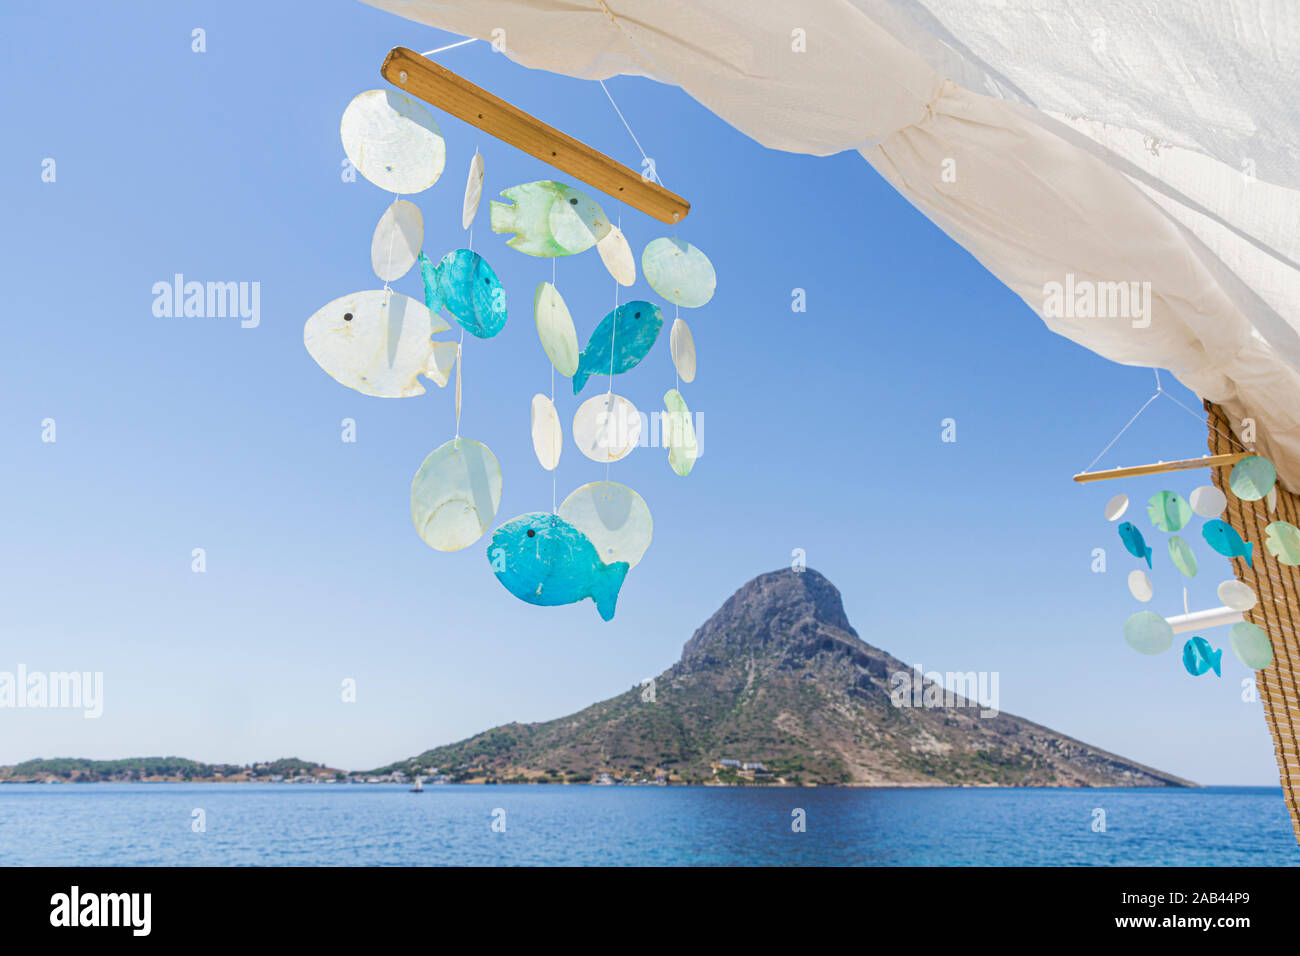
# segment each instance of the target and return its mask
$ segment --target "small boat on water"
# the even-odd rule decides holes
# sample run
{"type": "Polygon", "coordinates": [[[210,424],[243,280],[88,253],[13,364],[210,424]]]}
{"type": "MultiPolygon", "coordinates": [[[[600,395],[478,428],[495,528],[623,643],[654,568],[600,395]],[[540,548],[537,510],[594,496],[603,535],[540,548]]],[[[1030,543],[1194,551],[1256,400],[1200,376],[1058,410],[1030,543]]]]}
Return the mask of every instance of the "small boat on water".
{"type": "Polygon", "coordinates": [[[416,777],[414,785],[410,790],[410,792],[417,793],[423,792],[423,783],[421,777],[416,777]]]}

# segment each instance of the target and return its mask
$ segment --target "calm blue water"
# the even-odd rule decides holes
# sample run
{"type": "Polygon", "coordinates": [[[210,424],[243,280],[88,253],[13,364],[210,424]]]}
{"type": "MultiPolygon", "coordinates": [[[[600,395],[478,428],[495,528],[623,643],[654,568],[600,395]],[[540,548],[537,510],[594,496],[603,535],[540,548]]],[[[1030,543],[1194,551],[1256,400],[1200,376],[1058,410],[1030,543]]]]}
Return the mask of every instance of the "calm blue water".
{"type": "Polygon", "coordinates": [[[1300,865],[1300,856],[1279,788],[1209,788],[1198,790],[877,790],[552,786],[433,786],[417,796],[396,785],[222,785],[218,784],[52,785],[0,785],[0,861],[5,864],[108,865],[634,864],[1027,865],[1300,865]],[[790,830],[794,808],[806,811],[806,833],[790,830]],[[1105,809],[1107,833],[1091,831],[1095,808],[1105,809]],[[192,832],[192,811],[205,810],[207,832],[192,832]],[[505,810],[506,832],[492,832],[493,810],[505,810]]]}

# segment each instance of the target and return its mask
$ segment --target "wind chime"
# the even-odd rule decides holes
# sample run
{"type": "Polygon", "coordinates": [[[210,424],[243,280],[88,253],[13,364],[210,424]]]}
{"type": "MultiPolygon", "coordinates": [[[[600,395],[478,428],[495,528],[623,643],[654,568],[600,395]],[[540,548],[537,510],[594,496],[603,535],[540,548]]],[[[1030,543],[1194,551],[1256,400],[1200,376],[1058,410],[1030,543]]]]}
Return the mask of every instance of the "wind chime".
{"type": "MultiPolygon", "coordinates": [[[[411,514],[416,530],[429,547],[448,552],[463,550],[482,538],[496,519],[503,483],[499,462],[487,445],[460,434],[465,334],[488,341],[502,331],[508,318],[506,291],[494,269],[473,249],[472,228],[482,195],[485,165],[477,150],[470,163],[461,221],[469,241],[434,262],[423,252],[423,214],[407,197],[435,185],[446,166],[446,144],[433,118],[416,96],[674,227],[690,210],[685,200],[408,49],[391,50],[381,71],[399,90],[371,90],[354,97],[342,116],[341,136],[348,161],[369,181],[394,195],[371,237],[371,264],[384,288],[348,294],[332,301],[309,318],[303,331],[306,350],[332,378],[364,394],[390,398],[422,395],[421,376],[444,388],[455,377],[456,433],[427,456],[411,482],[411,514]],[[423,303],[390,288],[418,264],[423,286],[423,303]],[[443,312],[460,326],[459,340],[433,338],[453,328],[443,312]]],[[[614,377],[634,369],[657,343],[664,320],[660,306],[641,299],[620,303],[620,290],[636,282],[635,259],[624,233],[589,196],[565,182],[539,181],[510,187],[490,207],[491,229],[512,235],[506,244],[525,255],[552,259],[552,280],[536,286],[532,308],[540,344],[551,365],[551,395],[537,393],[531,403],[531,439],[539,464],[553,475],[552,510],[525,513],[498,526],[486,550],[491,569],[508,591],[527,603],[552,607],[592,598],[603,620],[611,620],[626,574],[646,553],[654,530],[650,510],[636,490],[609,479],[609,466],[639,446],[642,417],[631,401],[614,393],[614,377]],[[575,324],[555,281],[555,260],[594,248],[614,280],[614,304],[580,351],[575,324]],[[609,376],[608,389],[580,404],[571,427],[574,442],[586,457],[606,465],[605,479],[580,486],[557,506],[554,475],[563,449],[563,429],[553,400],[556,371],[570,379],[576,396],[593,377],[609,376]]],[[[674,236],[651,240],[641,255],[642,272],[653,291],[678,308],[698,308],[711,300],[716,284],[714,269],[704,252],[674,236]]],[[[677,314],[668,339],[679,381],[665,395],[661,437],[674,473],[688,475],[698,456],[698,442],[680,384],[695,379],[696,355],[690,328],[677,314]]]]}
{"type": "MultiPolygon", "coordinates": [[[[1186,497],[1173,490],[1161,490],[1149,499],[1146,511],[1152,529],[1167,535],[1168,561],[1188,580],[1198,575],[1198,564],[1194,550],[1185,535],[1195,516],[1203,519],[1200,536],[1214,552],[1254,569],[1257,563],[1272,559],[1283,565],[1300,566],[1300,529],[1285,521],[1267,522],[1261,551],[1221,517],[1229,503],[1221,489],[1210,484],[1194,487],[1186,497]]],[[[1259,601],[1254,590],[1234,577],[1218,584],[1217,593],[1222,607],[1191,612],[1184,587],[1184,614],[1166,617],[1147,610],[1130,615],[1124,626],[1125,640],[1137,653],[1159,655],[1173,646],[1174,636],[1231,624],[1230,643],[1241,664],[1258,671],[1272,664],[1273,648],[1264,629],[1242,617],[1259,601]]],[[[1233,468],[1226,485],[1235,498],[1254,507],[1265,506],[1271,514],[1276,508],[1276,471],[1271,461],[1247,451],[1092,472],[1087,470],[1073,477],[1079,483],[1170,473],[1200,468],[1233,468]]],[[[1127,552],[1145,566],[1130,571],[1127,587],[1138,602],[1151,602],[1155,593],[1149,572],[1158,558],[1137,523],[1121,520],[1130,506],[1127,494],[1116,494],[1105,504],[1105,519],[1118,524],[1118,534],[1127,552]]],[[[1222,649],[1215,649],[1207,639],[1196,634],[1184,642],[1182,662],[1192,677],[1212,671],[1220,677],[1222,649]]],[[[1164,391],[1156,371],[1156,391],[1090,465],[1095,465],[1148,407],[1163,395],[1199,419],[1198,415],[1164,391]]]]}

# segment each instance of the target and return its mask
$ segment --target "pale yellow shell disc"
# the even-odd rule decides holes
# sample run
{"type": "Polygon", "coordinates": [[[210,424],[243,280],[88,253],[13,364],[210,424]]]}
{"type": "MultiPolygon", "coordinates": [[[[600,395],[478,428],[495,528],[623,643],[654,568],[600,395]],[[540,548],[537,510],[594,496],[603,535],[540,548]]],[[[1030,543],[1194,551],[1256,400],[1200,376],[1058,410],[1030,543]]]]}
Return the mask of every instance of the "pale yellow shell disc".
{"type": "Polygon", "coordinates": [[[635,259],[627,239],[618,227],[611,227],[609,231],[597,244],[597,250],[603,263],[611,275],[620,285],[627,286],[634,285],[636,278],[635,259]]]}
{"type": "Polygon", "coordinates": [[[700,451],[692,417],[683,397],[677,389],[670,389],[664,397],[666,413],[661,420],[661,443],[669,448],[669,464],[679,476],[687,476],[692,469],[700,451]]]}
{"type": "Polygon", "coordinates": [[[531,411],[531,434],[534,451],[542,467],[548,471],[556,469],[560,459],[563,441],[562,428],[558,414],[553,403],[546,395],[539,393],[533,397],[531,411]]]}
{"type": "Polygon", "coordinates": [[[683,319],[677,318],[671,328],[670,335],[670,347],[674,364],[681,379],[688,383],[693,382],[696,374],[696,355],[693,337],[688,325],[683,319]]]}
{"type": "Polygon", "coordinates": [[[469,546],[479,539],[491,525],[499,506],[502,489],[502,477],[498,461],[488,447],[467,437],[447,441],[427,457],[416,474],[411,487],[411,514],[417,531],[426,543],[439,551],[457,551],[469,546]]]}
{"type": "Polygon", "coordinates": [[[476,150],[470,165],[464,198],[462,220],[463,228],[469,228],[475,216],[481,200],[484,177],[484,161],[482,155],[476,150]]]}
{"type": "Polygon", "coordinates": [[[623,560],[633,567],[639,562],[651,543],[653,528],[651,513],[643,498],[634,490],[617,482],[599,481],[581,486],[569,495],[559,507],[559,515],[586,535],[593,543],[601,560],[607,564],[623,560]]]}
{"type": "Polygon", "coordinates": [[[445,167],[445,142],[433,117],[420,103],[403,93],[393,90],[371,90],[360,94],[349,103],[341,119],[340,134],[345,153],[353,166],[369,181],[384,190],[401,195],[410,195],[427,189],[437,181],[445,167]]]}
{"type": "Polygon", "coordinates": [[[556,288],[548,282],[542,282],[535,291],[534,302],[535,321],[540,341],[547,356],[560,374],[570,378],[577,370],[579,358],[579,349],[575,327],[567,306],[556,288]]]}

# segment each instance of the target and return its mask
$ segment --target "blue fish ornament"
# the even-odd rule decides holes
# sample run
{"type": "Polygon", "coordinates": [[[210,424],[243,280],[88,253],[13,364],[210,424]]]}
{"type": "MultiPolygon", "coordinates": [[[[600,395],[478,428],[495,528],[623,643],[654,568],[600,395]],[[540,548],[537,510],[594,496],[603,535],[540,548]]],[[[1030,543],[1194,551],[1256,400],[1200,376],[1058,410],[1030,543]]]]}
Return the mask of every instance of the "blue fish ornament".
{"type": "Polygon", "coordinates": [[[538,606],[553,606],[575,603],[589,597],[594,601],[602,619],[608,621],[614,617],[617,598],[629,567],[628,562],[620,561],[607,564],[601,561],[595,547],[585,534],[556,514],[528,513],[515,518],[500,527],[493,536],[486,552],[494,572],[505,588],[521,600],[538,606]]]}
{"type": "Polygon", "coordinates": [[[1221,676],[1221,663],[1222,649],[1215,650],[1204,638],[1198,636],[1192,638],[1185,643],[1183,651],[1183,663],[1186,670],[1193,676],[1200,676],[1212,669],[1216,676],[1221,676]]]}
{"type": "Polygon", "coordinates": [[[1134,556],[1145,559],[1150,569],[1152,565],[1152,550],[1146,543],[1140,531],[1130,522],[1123,522],[1118,527],[1119,534],[1126,549],[1134,556]]]}
{"type": "Polygon", "coordinates": [[[1202,528],[1203,536],[1211,548],[1222,555],[1229,557],[1243,557],[1249,567],[1253,567],[1253,543],[1244,541],[1236,530],[1220,519],[1206,521],[1202,528]]]}
{"type": "Polygon", "coordinates": [[[663,323],[662,313],[658,306],[645,301],[635,300],[618,307],[605,316],[592,334],[585,349],[580,354],[578,367],[572,378],[574,395],[578,394],[592,375],[620,374],[636,366],[648,353],[655,343],[663,323]]]}
{"type": "MultiPolygon", "coordinates": [[[[446,255],[435,269],[438,283],[437,294],[443,306],[465,330],[476,337],[486,339],[497,335],[503,328],[507,319],[505,291],[492,267],[478,254],[464,248],[454,250],[446,255]]],[[[426,305],[429,297],[428,284],[426,279],[426,305]]],[[[420,264],[424,276],[424,263],[420,264]]]]}

